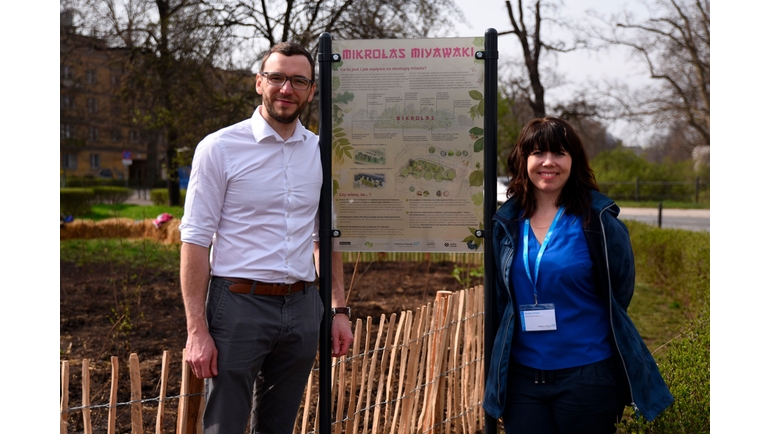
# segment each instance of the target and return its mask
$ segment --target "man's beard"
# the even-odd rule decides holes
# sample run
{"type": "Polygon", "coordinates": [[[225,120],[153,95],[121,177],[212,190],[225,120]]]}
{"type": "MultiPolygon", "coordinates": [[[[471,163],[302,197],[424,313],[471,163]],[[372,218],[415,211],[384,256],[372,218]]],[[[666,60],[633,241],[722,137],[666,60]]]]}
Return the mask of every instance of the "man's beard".
{"type": "Polygon", "coordinates": [[[284,124],[290,124],[295,122],[301,113],[307,105],[307,101],[303,100],[300,100],[296,110],[288,114],[283,115],[276,110],[274,106],[274,100],[266,99],[263,104],[269,115],[271,117],[278,122],[284,124]]]}

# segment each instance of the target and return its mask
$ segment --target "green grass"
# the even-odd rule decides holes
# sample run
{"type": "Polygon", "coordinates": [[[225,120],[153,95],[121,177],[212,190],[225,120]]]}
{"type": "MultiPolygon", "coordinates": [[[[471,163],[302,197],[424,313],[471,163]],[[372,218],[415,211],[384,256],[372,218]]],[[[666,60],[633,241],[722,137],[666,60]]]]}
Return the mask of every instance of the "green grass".
{"type": "Polygon", "coordinates": [[[120,267],[139,268],[149,267],[155,270],[179,272],[180,247],[174,243],[169,245],[150,240],[97,239],[60,240],[60,260],[71,262],[81,266],[91,263],[111,263],[120,267]]]}
{"type": "Polygon", "coordinates": [[[666,350],[663,346],[678,335],[687,321],[687,315],[683,308],[682,303],[672,299],[671,292],[643,283],[637,283],[635,287],[635,293],[628,310],[629,315],[649,349],[657,360],[662,357],[666,350]]]}
{"type": "Polygon", "coordinates": [[[102,204],[91,206],[91,212],[77,218],[97,221],[109,218],[123,217],[130,218],[135,220],[152,219],[163,213],[168,213],[177,218],[181,218],[183,214],[183,207],[178,207],[151,205],[115,204],[116,205],[102,204]]]}

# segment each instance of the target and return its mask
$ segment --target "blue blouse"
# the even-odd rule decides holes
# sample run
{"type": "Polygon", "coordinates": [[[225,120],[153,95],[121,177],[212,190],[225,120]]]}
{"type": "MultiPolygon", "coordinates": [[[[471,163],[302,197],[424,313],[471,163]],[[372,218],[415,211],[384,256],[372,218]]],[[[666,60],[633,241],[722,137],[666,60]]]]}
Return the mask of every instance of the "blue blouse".
{"type": "MultiPolygon", "coordinates": [[[[557,329],[548,331],[523,331],[520,323],[512,348],[512,357],[517,363],[537,369],[550,370],[580,366],[604,360],[612,355],[609,313],[609,306],[605,306],[595,294],[591,260],[579,217],[565,214],[557,223],[541,259],[537,280],[535,278],[535,263],[541,246],[531,229],[528,238],[528,255],[530,274],[536,283],[538,304],[554,303],[557,329]]],[[[517,312],[516,318],[520,318],[520,305],[535,304],[534,287],[524,268],[523,250],[525,237],[521,235],[516,251],[511,277],[517,312]]],[[[524,220],[520,220],[520,234],[524,234],[524,220]]]]}

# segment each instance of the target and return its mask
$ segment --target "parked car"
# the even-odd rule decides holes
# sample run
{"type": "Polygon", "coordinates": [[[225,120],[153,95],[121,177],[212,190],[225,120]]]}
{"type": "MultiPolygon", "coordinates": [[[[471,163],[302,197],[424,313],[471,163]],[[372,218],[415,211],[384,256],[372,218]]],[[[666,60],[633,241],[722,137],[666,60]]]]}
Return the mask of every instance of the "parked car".
{"type": "Polygon", "coordinates": [[[503,204],[507,199],[506,194],[509,184],[509,180],[507,176],[498,176],[497,179],[497,202],[499,206],[503,204]]]}

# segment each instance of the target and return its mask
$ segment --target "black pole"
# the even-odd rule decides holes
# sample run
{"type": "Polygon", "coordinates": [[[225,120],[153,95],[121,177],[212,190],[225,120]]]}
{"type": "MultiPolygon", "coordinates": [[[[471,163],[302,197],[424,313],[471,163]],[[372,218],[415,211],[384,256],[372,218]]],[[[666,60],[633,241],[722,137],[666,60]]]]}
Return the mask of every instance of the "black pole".
{"type": "Polygon", "coordinates": [[[664,203],[660,202],[658,204],[658,227],[661,228],[662,226],[662,218],[663,208],[663,204],[664,203]]]}
{"type": "Polygon", "coordinates": [[[331,154],[332,134],[332,89],[331,80],[332,42],[331,35],[325,32],[319,36],[319,50],[318,54],[319,72],[319,114],[320,118],[319,131],[319,141],[323,172],[323,182],[321,190],[320,208],[320,227],[319,231],[320,243],[319,265],[320,275],[320,289],[325,313],[322,319],[319,348],[319,429],[321,433],[327,434],[331,433],[331,271],[332,197],[332,158],[331,154]]]}
{"type": "MultiPolygon", "coordinates": [[[[484,107],[485,112],[484,121],[484,184],[485,188],[484,203],[484,225],[486,236],[484,247],[484,313],[491,313],[496,311],[494,292],[496,266],[493,255],[491,231],[492,227],[492,218],[497,209],[497,183],[496,179],[497,171],[497,105],[498,57],[497,40],[498,34],[495,29],[491,28],[486,30],[484,46],[485,72],[484,95],[485,100],[484,107]]],[[[485,383],[488,376],[492,348],[497,325],[492,322],[492,315],[485,315],[484,326],[484,373],[485,383]]],[[[497,430],[497,420],[485,413],[485,434],[495,434],[497,430]]]]}

